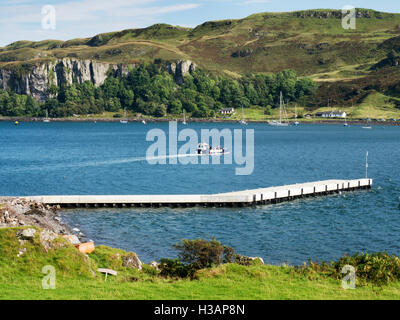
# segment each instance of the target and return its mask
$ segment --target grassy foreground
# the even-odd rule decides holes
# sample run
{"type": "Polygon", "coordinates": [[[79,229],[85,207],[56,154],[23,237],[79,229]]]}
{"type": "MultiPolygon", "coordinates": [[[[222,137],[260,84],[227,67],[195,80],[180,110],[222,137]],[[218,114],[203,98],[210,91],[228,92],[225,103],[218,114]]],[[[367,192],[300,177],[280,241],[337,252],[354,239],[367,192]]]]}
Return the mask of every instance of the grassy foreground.
{"type": "Polygon", "coordinates": [[[350,290],[343,289],[340,281],[317,274],[305,276],[295,272],[293,267],[261,265],[244,266],[235,264],[225,264],[216,268],[198,271],[194,280],[164,278],[159,276],[156,270],[145,264],[142,271],[122,267],[121,257],[127,252],[99,245],[94,252],[87,257],[62,239],[56,239],[47,253],[37,235],[34,239],[21,244],[16,236],[19,228],[5,228],[0,230],[0,299],[160,299],[164,300],[185,299],[323,299],[397,299],[400,295],[400,283],[396,282],[380,287],[369,285],[350,290]],[[52,265],[56,271],[56,289],[42,289],[42,280],[45,275],[41,272],[44,265],[52,265]],[[110,276],[106,282],[104,276],[96,271],[98,267],[107,267],[119,271],[116,277],[110,276]],[[18,258],[18,252],[24,248],[27,250],[18,258]]]}

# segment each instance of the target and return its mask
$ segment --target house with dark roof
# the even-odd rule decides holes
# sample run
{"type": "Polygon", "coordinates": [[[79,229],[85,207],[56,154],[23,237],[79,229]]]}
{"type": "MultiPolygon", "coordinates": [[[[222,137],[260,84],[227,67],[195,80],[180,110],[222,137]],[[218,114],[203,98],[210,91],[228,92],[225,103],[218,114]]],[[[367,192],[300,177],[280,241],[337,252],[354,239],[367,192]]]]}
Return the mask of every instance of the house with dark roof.
{"type": "Polygon", "coordinates": [[[220,110],[219,109],[220,114],[226,115],[230,115],[234,113],[235,111],[235,109],[233,108],[224,108],[220,110]]]}

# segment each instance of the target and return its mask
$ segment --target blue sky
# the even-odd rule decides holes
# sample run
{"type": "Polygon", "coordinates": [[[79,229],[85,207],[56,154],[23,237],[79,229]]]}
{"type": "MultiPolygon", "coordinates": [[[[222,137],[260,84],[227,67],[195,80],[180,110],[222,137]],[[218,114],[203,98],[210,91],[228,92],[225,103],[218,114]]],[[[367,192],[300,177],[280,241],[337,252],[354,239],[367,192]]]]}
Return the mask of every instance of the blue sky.
{"type": "Polygon", "coordinates": [[[332,0],[303,0],[299,1],[287,0],[147,0],[0,0],[0,47],[18,40],[34,40],[55,39],[66,40],[75,38],[88,37],[101,33],[131,28],[145,27],[157,23],[166,23],[177,25],[193,27],[206,21],[231,18],[242,18],[254,13],[267,11],[271,12],[321,8],[328,8],[339,9],[346,5],[351,5],[355,7],[368,8],[389,12],[400,12],[400,0],[346,0],[342,1],[332,0]],[[56,9],[56,30],[43,30],[41,23],[43,17],[41,12],[43,5],[53,5],[56,9]]]}

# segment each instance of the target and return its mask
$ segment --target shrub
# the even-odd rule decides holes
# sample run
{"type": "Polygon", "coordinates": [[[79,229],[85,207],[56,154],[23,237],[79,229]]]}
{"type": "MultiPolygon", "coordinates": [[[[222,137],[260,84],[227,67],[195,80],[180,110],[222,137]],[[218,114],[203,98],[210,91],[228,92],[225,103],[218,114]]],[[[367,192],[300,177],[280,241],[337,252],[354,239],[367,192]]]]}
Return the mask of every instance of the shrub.
{"type": "Polygon", "coordinates": [[[345,256],[336,261],[328,263],[323,261],[319,263],[310,261],[309,266],[306,265],[299,268],[303,273],[308,274],[311,272],[315,272],[338,279],[343,279],[343,275],[341,272],[344,266],[349,265],[353,266],[355,268],[356,276],[356,280],[360,286],[370,283],[377,285],[381,285],[400,280],[400,258],[394,255],[390,255],[384,251],[371,254],[365,253],[358,253],[351,256],[345,256]]]}
{"type": "Polygon", "coordinates": [[[190,265],[194,268],[198,270],[199,269],[212,267],[220,265],[222,263],[228,263],[233,262],[234,254],[234,250],[230,247],[222,245],[221,243],[214,238],[210,240],[199,239],[193,240],[188,240],[186,239],[179,243],[174,246],[179,252],[178,257],[182,262],[190,265]]]}
{"type": "Polygon", "coordinates": [[[191,265],[185,265],[180,261],[177,259],[162,259],[161,258],[159,267],[160,273],[161,276],[178,277],[183,278],[190,277],[194,274],[194,270],[191,265]]]}

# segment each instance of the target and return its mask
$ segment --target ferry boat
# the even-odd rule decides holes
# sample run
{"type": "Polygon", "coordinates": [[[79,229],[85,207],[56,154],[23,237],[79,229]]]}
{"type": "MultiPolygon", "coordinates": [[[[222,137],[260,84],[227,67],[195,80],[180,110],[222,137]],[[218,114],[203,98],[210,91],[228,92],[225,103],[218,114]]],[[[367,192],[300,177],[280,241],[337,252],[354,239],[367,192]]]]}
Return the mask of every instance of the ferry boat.
{"type": "Polygon", "coordinates": [[[209,156],[216,155],[229,154],[229,152],[224,148],[222,148],[219,146],[213,148],[206,143],[202,143],[199,143],[197,147],[197,154],[200,155],[211,155],[209,156]]]}

